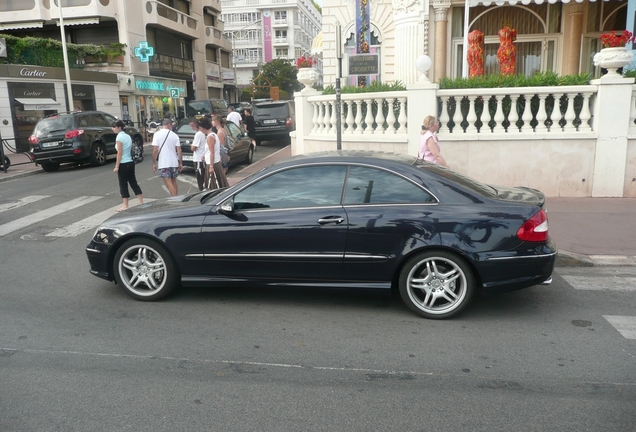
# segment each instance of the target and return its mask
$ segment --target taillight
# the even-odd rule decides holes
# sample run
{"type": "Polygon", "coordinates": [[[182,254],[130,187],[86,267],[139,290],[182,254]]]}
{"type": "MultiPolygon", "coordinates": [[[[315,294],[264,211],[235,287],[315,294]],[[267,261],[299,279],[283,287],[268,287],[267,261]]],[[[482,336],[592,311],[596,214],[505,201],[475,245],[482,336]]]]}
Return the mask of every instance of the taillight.
{"type": "Polygon", "coordinates": [[[533,242],[543,242],[548,240],[548,220],[547,215],[543,209],[541,210],[524,223],[517,232],[517,237],[522,240],[533,242]]]}
{"type": "Polygon", "coordinates": [[[66,133],[64,138],[67,139],[73,139],[78,137],[84,134],[84,130],[80,129],[76,129],[78,130],[72,130],[66,133]]]}
{"type": "Polygon", "coordinates": [[[290,127],[293,126],[293,121],[291,117],[287,117],[285,123],[286,127],[290,127]]]}
{"type": "Polygon", "coordinates": [[[37,145],[39,144],[39,140],[38,139],[35,135],[31,135],[28,139],[29,143],[32,145],[37,145]]]}

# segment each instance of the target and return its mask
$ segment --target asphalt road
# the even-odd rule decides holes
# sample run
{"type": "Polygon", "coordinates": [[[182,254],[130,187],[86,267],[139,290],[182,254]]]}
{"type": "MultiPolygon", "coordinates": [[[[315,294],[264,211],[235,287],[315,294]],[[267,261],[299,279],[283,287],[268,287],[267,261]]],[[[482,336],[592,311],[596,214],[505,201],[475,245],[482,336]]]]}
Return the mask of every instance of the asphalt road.
{"type": "MultiPolygon", "coordinates": [[[[121,204],[112,162],[101,168],[79,167],[0,183],[0,431],[378,431],[636,431],[636,335],[614,318],[636,315],[636,271],[632,268],[559,268],[551,286],[540,286],[503,295],[478,299],[466,313],[451,321],[426,321],[409,312],[396,295],[366,290],[270,289],[183,289],[165,301],[154,303],[135,302],[114,284],[90,276],[84,250],[95,228],[72,235],[51,235],[121,204]],[[81,196],[96,197],[72,210],[69,203],[81,196]]],[[[146,161],[136,168],[146,199],[168,196],[146,161]]],[[[194,177],[184,172],[180,188],[194,177]]],[[[264,155],[268,146],[262,146],[255,155],[264,155]]]]}

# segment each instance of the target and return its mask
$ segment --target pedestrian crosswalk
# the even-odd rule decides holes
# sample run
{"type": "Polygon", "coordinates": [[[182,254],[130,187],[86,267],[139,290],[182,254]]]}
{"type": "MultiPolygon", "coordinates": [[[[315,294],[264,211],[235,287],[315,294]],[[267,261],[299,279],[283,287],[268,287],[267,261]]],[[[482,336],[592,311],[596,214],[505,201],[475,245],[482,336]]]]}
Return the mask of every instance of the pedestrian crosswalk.
{"type": "MultiPolygon", "coordinates": [[[[0,216],[0,238],[32,226],[44,221],[49,221],[54,217],[105,199],[103,196],[82,196],[49,206],[50,201],[58,201],[59,198],[43,195],[26,196],[13,201],[0,204],[0,213],[7,212],[38,203],[44,208],[40,210],[36,209],[27,215],[13,219],[3,223],[4,218],[0,216]]],[[[118,204],[65,226],[54,229],[45,235],[49,237],[75,237],[97,227],[105,220],[116,213],[121,204],[119,201],[118,204]]],[[[130,205],[132,207],[139,204],[138,200],[132,199],[130,205]]],[[[145,199],[147,203],[154,199],[145,199]]],[[[87,212],[94,211],[91,207],[87,212]]],[[[95,209],[103,206],[94,206],[95,209]]]]}

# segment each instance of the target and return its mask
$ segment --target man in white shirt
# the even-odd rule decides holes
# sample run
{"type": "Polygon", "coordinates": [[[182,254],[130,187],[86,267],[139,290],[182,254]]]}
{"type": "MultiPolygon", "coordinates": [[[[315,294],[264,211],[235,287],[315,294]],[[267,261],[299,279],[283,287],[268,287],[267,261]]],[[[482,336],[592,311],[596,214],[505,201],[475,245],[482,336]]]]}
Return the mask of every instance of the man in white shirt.
{"type": "Polygon", "coordinates": [[[153,172],[159,171],[159,176],[163,178],[166,186],[171,196],[175,196],[178,194],[177,177],[182,170],[182,153],[179,138],[172,130],[172,121],[168,118],[163,119],[163,128],[154,133],[152,142],[153,150],[153,162],[152,166],[153,172]]]}
{"type": "Polygon", "coordinates": [[[242,128],[242,119],[241,115],[237,112],[235,112],[232,106],[228,106],[228,112],[226,120],[234,122],[241,130],[242,128]]]}
{"type": "Polygon", "coordinates": [[[206,142],[206,137],[200,128],[196,118],[189,119],[189,123],[193,130],[196,131],[192,143],[190,147],[193,152],[193,162],[195,166],[197,182],[200,190],[209,189],[209,175],[207,167],[207,161],[209,161],[209,148],[206,142]]]}

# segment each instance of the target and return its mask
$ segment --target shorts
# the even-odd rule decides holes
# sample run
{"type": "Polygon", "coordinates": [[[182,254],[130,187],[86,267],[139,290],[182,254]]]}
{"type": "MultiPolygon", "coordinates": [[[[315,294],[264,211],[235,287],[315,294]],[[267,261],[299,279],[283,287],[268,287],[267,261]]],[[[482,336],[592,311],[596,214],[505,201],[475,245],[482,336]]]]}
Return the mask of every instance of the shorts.
{"type": "Polygon", "coordinates": [[[177,167],[168,167],[170,168],[165,168],[159,169],[159,176],[163,178],[175,178],[179,175],[177,167]]]}

